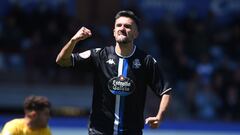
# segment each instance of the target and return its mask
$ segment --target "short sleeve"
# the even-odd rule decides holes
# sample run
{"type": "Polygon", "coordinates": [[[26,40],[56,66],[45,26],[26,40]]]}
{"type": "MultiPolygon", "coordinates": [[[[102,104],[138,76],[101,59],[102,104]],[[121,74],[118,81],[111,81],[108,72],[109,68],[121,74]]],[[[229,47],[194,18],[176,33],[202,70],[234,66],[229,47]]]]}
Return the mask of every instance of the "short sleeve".
{"type": "Polygon", "coordinates": [[[94,49],[88,50],[83,52],[77,53],[72,53],[71,57],[72,59],[72,66],[76,68],[85,67],[87,67],[87,69],[92,68],[94,65],[97,55],[98,57],[98,52],[102,49],[100,48],[96,48],[94,49]]]}
{"type": "Polygon", "coordinates": [[[18,135],[17,128],[9,123],[6,123],[3,128],[2,131],[1,135],[18,135]]]}
{"type": "Polygon", "coordinates": [[[163,72],[158,63],[151,55],[147,55],[149,56],[146,56],[145,60],[147,73],[147,82],[150,87],[154,92],[156,95],[161,97],[163,94],[167,93],[167,92],[172,90],[169,86],[169,85],[165,79],[163,73],[163,72]]]}

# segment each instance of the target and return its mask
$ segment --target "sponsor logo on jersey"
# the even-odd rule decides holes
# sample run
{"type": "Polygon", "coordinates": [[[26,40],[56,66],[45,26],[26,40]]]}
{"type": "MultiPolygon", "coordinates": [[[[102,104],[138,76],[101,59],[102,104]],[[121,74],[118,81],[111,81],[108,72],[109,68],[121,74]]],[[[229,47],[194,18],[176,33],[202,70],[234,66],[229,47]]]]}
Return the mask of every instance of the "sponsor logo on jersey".
{"type": "Polygon", "coordinates": [[[135,59],[134,61],[133,59],[133,63],[132,68],[136,69],[140,68],[141,64],[139,59],[135,59]]]}
{"type": "Polygon", "coordinates": [[[113,59],[110,59],[105,62],[111,65],[115,65],[115,63],[113,59]]]}
{"type": "Polygon", "coordinates": [[[135,89],[135,85],[133,81],[129,78],[121,76],[117,77],[114,77],[108,81],[108,87],[112,94],[117,95],[126,96],[131,94],[135,89]]]}

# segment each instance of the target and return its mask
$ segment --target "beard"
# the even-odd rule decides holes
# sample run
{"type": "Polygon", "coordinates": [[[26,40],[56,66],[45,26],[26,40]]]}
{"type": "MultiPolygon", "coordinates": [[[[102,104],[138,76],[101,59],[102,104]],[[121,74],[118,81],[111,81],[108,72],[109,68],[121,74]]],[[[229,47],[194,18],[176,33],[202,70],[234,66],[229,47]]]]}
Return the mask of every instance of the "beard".
{"type": "Polygon", "coordinates": [[[116,42],[118,42],[120,44],[125,44],[130,42],[130,40],[128,39],[129,38],[123,35],[119,35],[119,36],[115,38],[116,42]]]}

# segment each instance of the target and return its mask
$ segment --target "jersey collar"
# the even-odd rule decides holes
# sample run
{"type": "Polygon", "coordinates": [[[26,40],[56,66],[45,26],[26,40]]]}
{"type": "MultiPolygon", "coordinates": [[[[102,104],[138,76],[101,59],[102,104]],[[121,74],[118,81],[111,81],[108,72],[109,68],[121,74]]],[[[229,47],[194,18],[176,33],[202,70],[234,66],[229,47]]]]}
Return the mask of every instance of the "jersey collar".
{"type": "Polygon", "coordinates": [[[133,50],[131,54],[127,56],[122,56],[121,54],[117,53],[116,48],[117,47],[114,47],[115,53],[120,57],[124,58],[128,58],[132,56],[135,52],[136,48],[135,44],[133,50]]]}

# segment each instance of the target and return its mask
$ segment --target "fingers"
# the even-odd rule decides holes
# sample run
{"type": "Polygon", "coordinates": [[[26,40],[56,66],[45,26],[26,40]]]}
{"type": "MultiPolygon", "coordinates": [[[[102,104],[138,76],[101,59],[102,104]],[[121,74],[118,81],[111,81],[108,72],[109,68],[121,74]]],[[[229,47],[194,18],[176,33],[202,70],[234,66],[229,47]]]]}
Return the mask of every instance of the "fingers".
{"type": "Polygon", "coordinates": [[[148,117],[145,121],[145,124],[148,124],[149,123],[149,119],[148,117]]]}
{"type": "Polygon", "coordinates": [[[85,27],[83,27],[80,29],[83,34],[84,35],[91,36],[92,34],[90,30],[85,27]]]}
{"type": "Polygon", "coordinates": [[[82,27],[78,32],[78,38],[82,39],[82,40],[87,38],[91,36],[92,34],[90,30],[85,27],[82,27]]]}
{"type": "Polygon", "coordinates": [[[159,126],[159,120],[155,117],[150,117],[145,120],[145,124],[150,124],[148,125],[152,128],[158,128],[159,126]]]}
{"type": "Polygon", "coordinates": [[[149,117],[145,120],[145,124],[150,124],[148,123],[156,120],[156,118],[154,117],[149,117]]]}
{"type": "Polygon", "coordinates": [[[154,129],[155,128],[159,128],[159,124],[158,123],[156,124],[150,124],[150,127],[154,129]]]}
{"type": "Polygon", "coordinates": [[[85,27],[81,27],[79,31],[72,37],[72,40],[76,41],[83,40],[91,36],[92,34],[90,30],[85,27]]]}

